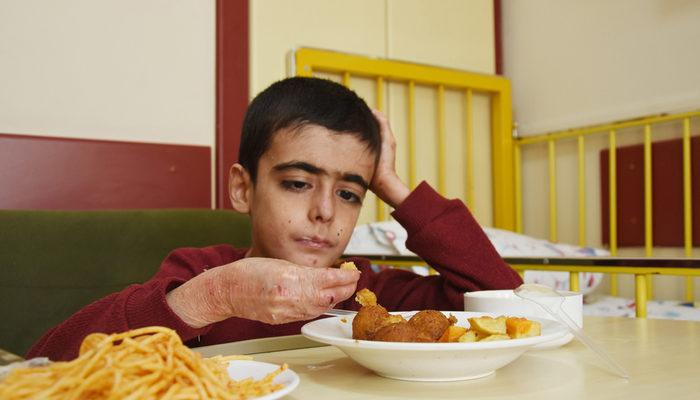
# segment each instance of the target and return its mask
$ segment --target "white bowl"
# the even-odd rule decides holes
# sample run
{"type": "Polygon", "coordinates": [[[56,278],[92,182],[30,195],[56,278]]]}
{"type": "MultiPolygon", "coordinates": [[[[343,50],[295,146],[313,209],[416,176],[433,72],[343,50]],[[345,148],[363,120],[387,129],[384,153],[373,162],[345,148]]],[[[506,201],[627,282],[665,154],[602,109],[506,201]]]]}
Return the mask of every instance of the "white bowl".
{"type": "MultiPolygon", "coordinates": [[[[473,379],[490,375],[496,370],[512,362],[532,346],[560,338],[567,333],[565,328],[553,321],[534,318],[542,324],[542,335],[535,337],[488,342],[458,343],[410,343],[357,340],[352,339],[352,317],[333,317],[310,322],[302,327],[302,334],[312,340],[336,346],[357,363],[385,377],[396,379],[415,381],[451,381],[473,379]]],[[[484,313],[444,311],[445,316],[453,315],[458,318],[457,326],[469,327],[468,318],[489,315],[494,317],[498,315],[484,313]]],[[[416,312],[394,313],[401,314],[408,318],[416,312]]]]}
{"type": "MultiPolygon", "coordinates": [[[[488,290],[484,291],[468,292],[464,294],[464,307],[466,311],[491,313],[499,315],[518,315],[546,319],[554,319],[549,314],[537,305],[514,294],[512,290],[488,290]]],[[[562,309],[581,327],[583,327],[583,297],[581,293],[569,291],[559,291],[564,297],[562,304],[562,309]]],[[[568,332],[565,336],[556,340],[536,346],[540,349],[558,347],[567,343],[572,340],[573,335],[568,332]]],[[[537,299],[555,308],[556,303],[560,299],[542,297],[537,299]]]]}

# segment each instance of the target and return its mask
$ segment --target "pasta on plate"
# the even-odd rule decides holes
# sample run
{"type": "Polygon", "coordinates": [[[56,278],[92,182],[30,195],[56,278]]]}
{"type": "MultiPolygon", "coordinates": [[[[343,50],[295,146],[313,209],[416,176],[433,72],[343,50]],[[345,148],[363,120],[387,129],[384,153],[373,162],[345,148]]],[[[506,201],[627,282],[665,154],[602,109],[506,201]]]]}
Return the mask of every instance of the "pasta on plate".
{"type": "Polygon", "coordinates": [[[283,385],[273,383],[273,378],[287,368],[286,364],[259,380],[247,379],[236,381],[230,378],[226,369],[230,360],[251,358],[247,356],[236,356],[204,358],[184,345],[175,331],[162,327],[147,327],[109,335],[99,333],[89,334],[83,342],[77,359],[67,362],[57,362],[41,367],[14,369],[0,384],[0,399],[166,399],[247,399],[268,394],[280,389],[283,385]]]}

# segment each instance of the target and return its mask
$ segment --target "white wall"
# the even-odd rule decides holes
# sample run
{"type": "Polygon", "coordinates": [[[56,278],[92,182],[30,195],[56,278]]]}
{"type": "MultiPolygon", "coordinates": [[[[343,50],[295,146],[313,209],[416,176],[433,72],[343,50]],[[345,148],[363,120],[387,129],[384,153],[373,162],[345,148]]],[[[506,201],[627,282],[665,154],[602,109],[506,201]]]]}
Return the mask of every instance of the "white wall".
{"type": "Polygon", "coordinates": [[[520,133],[525,135],[658,113],[700,108],[700,51],[700,2],[691,0],[593,0],[587,1],[565,0],[532,0],[528,1],[503,1],[503,31],[504,73],[513,83],[514,115],[520,133]]]}
{"type": "Polygon", "coordinates": [[[5,133],[213,146],[215,133],[215,0],[0,0],[0,132],[5,133]]]}

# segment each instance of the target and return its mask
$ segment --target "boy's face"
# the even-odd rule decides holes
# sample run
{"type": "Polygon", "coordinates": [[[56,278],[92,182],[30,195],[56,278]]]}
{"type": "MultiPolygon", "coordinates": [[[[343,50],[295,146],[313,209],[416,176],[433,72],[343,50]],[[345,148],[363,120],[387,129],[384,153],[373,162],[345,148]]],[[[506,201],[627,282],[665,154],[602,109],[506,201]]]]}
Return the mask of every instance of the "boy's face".
{"type": "Polygon", "coordinates": [[[253,229],[252,247],[249,256],[279,258],[301,265],[316,267],[327,267],[332,265],[343,252],[350,238],[360,212],[361,206],[375,167],[375,157],[357,137],[350,134],[339,134],[317,125],[308,125],[294,131],[282,130],[274,134],[271,144],[259,161],[256,183],[248,189],[248,203],[253,229]]]}

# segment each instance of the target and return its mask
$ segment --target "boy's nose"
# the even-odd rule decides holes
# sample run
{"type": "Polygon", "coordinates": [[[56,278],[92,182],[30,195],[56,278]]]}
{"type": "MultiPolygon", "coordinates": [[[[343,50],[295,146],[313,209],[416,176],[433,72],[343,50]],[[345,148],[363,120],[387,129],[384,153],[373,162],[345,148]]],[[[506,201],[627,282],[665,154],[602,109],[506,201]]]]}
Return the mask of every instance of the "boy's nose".
{"type": "Polygon", "coordinates": [[[325,190],[324,193],[318,193],[314,198],[313,203],[310,208],[309,213],[309,218],[313,221],[327,222],[332,220],[334,215],[334,210],[333,193],[325,193],[325,190]]]}

